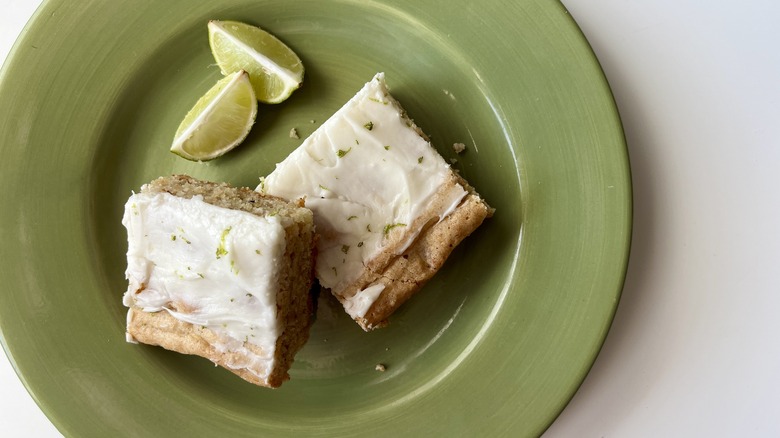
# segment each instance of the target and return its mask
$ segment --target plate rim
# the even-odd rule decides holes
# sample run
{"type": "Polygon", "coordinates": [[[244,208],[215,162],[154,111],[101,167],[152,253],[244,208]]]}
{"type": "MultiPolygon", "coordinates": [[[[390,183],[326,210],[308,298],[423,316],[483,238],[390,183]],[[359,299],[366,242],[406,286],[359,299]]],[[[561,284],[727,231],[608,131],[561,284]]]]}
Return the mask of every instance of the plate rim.
{"type": "MultiPolygon", "coordinates": [[[[626,175],[627,192],[625,229],[623,233],[626,237],[621,257],[622,265],[620,269],[619,282],[620,286],[614,294],[615,298],[612,306],[609,310],[609,316],[603,335],[599,338],[598,346],[593,352],[592,357],[575,387],[557,412],[553,415],[543,430],[547,429],[567,406],[595,364],[596,360],[605,342],[616,313],[623,290],[627,273],[632,242],[633,216],[633,192],[630,162],[625,134],[614,95],[611,91],[605,74],[592,47],[574,18],[567,13],[571,23],[574,27],[582,40],[590,50],[590,55],[596,61],[603,84],[609,92],[609,96],[612,106],[612,114],[620,128],[619,134],[624,158],[624,168],[626,175]]],[[[37,21],[51,8],[55,8],[58,3],[65,3],[64,0],[44,0],[42,4],[38,7],[17,38],[0,70],[0,81],[10,74],[13,68],[14,60],[23,49],[23,44],[33,31],[37,21]]],[[[0,311],[0,344],[18,377],[40,409],[58,429],[62,430],[55,414],[48,409],[44,409],[45,404],[39,394],[31,388],[23,372],[17,364],[11,351],[10,345],[4,335],[2,313],[0,311]]],[[[558,0],[550,0],[564,9],[566,7],[558,0]]]]}

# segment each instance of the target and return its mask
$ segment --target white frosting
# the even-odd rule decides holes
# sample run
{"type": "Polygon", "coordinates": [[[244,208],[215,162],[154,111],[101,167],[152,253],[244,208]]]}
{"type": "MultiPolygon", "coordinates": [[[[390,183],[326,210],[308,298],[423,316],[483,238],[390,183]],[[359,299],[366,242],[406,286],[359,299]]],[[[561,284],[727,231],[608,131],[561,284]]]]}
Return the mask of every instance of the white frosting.
{"type": "MultiPolygon", "coordinates": [[[[379,73],[281,163],[259,186],[257,190],[288,199],[304,198],[306,207],[314,211],[315,221],[319,235],[316,273],[321,285],[337,293],[356,279],[366,263],[384,250],[390,235],[401,233],[406,240],[398,255],[412,244],[420,230],[407,228],[428,206],[430,200],[450,175],[449,165],[420,134],[394,103],[384,83],[384,74],[379,73]]],[[[362,316],[382,291],[376,285],[359,292],[349,303],[348,313],[362,316]]],[[[467,194],[463,187],[457,186],[446,194],[447,201],[438,214],[440,220],[452,212],[467,194]]]]}
{"type": "Polygon", "coordinates": [[[363,318],[367,312],[385,288],[385,285],[381,283],[377,283],[362,290],[352,296],[347,298],[343,298],[343,304],[346,311],[352,318],[363,318]]]}
{"type": "Polygon", "coordinates": [[[125,206],[123,223],[128,233],[127,272],[129,286],[122,302],[127,306],[135,306],[146,312],[166,311],[177,319],[209,328],[217,334],[218,340],[212,345],[218,352],[236,351],[248,358],[242,363],[227,364],[232,368],[248,370],[264,380],[273,368],[276,341],[281,331],[276,312],[277,274],[285,249],[284,230],[277,217],[261,217],[245,212],[218,207],[204,202],[200,196],[187,199],[165,193],[151,194],[132,194],[125,206]],[[245,341],[261,348],[263,354],[256,354],[246,348],[245,341]]]}

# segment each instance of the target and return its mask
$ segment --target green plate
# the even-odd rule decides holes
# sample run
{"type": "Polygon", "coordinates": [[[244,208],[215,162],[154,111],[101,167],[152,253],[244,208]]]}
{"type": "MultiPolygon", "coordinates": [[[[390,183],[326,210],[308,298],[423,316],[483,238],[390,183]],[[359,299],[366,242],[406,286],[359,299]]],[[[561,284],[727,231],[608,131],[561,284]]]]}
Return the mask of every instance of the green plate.
{"type": "Polygon", "coordinates": [[[30,393],[60,431],[68,436],[454,436],[540,435],[569,401],[592,365],[610,325],[622,287],[630,240],[631,200],[629,165],[620,122],[608,85],[585,38],[560,2],[550,0],[494,1],[406,1],[234,0],[139,2],[47,0],[24,31],[2,71],[0,90],[0,233],[1,325],[3,346],[30,393]],[[133,189],[158,176],[177,172],[252,187],[301,142],[288,136],[293,127],[305,138],[378,71],[385,71],[392,90],[446,158],[456,157],[450,146],[459,141],[468,146],[455,165],[498,212],[456,250],[443,270],[392,318],[390,327],[366,335],[324,296],[309,344],[298,355],[289,380],[279,391],[255,387],[202,359],[124,342],[125,232],[120,223],[123,204],[133,189]],[[266,28],[291,46],[306,63],[305,86],[280,106],[263,106],[248,140],[228,155],[207,164],[190,163],[167,151],[178,124],[192,104],[221,76],[209,53],[206,22],[214,18],[245,21],[266,28]],[[378,362],[387,365],[385,373],[374,370],[378,362]]]}

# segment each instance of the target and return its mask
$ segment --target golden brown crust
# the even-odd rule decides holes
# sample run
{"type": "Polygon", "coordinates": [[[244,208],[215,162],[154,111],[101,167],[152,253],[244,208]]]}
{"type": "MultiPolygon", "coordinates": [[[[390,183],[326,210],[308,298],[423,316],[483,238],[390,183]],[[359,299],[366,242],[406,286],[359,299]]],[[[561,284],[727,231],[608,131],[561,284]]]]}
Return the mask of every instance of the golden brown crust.
{"type": "Polygon", "coordinates": [[[278,215],[283,221],[283,225],[287,226],[293,221],[308,221],[313,213],[308,209],[304,208],[301,202],[291,202],[282,198],[258,192],[247,187],[235,187],[223,182],[214,182],[198,180],[187,175],[172,175],[155,179],[141,188],[142,193],[156,193],[165,192],[180,197],[189,199],[195,196],[201,196],[204,202],[221,207],[248,212],[259,216],[278,215]]]}
{"type": "Polygon", "coordinates": [[[275,357],[276,365],[269,379],[270,382],[282,382],[289,379],[288,370],[292,365],[295,354],[302,348],[308,339],[311,325],[313,321],[313,302],[310,292],[314,280],[315,250],[316,245],[313,226],[311,222],[302,222],[286,229],[287,241],[284,258],[287,268],[279,278],[279,290],[277,294],[277,317],[281,324],[283,330],[276,343],[275,357]]]}
{"type": "MultiPolygon", "coordinates": [[[[217,341],[217,335],[210,329],[178,320],[165,311],[150,313],[132,307],[128,312],[127,325],[127,333],[140,343],[162,347],[166,349],[184,354],[197,355],[208,359],[248,381],[257,385],[269,387],[278,387],[285,379],[280,379],[276,376],[266,382],[245,369],[233,369],[227,364],[239,362],[243,359],[239,354],[230,352],[220,353],[211,345],[217,341]]],[[[248,343],[244,345],[256,353],[262,353],[259,348],[248,343]]]]}
{"type": "Polygon", "coordinates": [[[374,303],[364,317],[356,321],[366,330],[382,326],[390,315],[424,285],[443,265],[456,246],[466,237],[479,227],[489,215],[490,208],[476,195],[469,194],[456,210],[440,222],[423,231],[417,241],[402,255],[394,257],[381,274],[379,281],[386,285],[381,295],[374,303]]]}
{"type": "Polygon", "coordinates": [[[450,254],[458,244],[480,226],[484,220],[492,215],[493,211],[465,181],[453,172],[449,181],[442,186],[427,210],[405,233],[399,233],[380,255],[370,261],[356,281],[342,291],[341,296],[348,297],[367,287],[380,283],[386,286],[377,299],[362,318],[355,318],[356,322],[366,331],[385,326],[389,316],[423,286],[443,265],[450,254]],[[441,202],[448,197],[443,195],[455,185],[463,187],[468,193],[453,212],[439,222],[437,211],[442,211],[441,202]],[[419,231],[412,244],[398,255],[407,243],[410,235],[419,231]]]}

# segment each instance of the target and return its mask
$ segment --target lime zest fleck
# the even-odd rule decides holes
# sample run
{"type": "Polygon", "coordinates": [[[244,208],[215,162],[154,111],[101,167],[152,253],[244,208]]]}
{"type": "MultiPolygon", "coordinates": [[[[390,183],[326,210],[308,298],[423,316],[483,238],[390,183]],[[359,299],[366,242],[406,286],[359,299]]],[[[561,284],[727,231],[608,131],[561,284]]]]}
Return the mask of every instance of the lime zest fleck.
{"type": "Polygon", "coordinates": [[[362,247],[364,244],[363,240],[362,242],[361,240],[357,245],[357,247],[362,247]]]}
{"type": "Polygon", "coordinates": [[[339,149],[337,152],[337,156],[340,158],[342,158],[349,153],[352,149],[352,147],[348,148],[350,149],[345,150],[339,149]]]}
{"type": "Polygon", "coordinates": [[[225,247],[226,239],[227,235],[231,232],[232,227],[229,227],[222,231],[218,248],[216,250],[216,258],[219,259],[223,256],[227,255],[228,253],[225,247]]]}
{"type": "Polygon", "coordinates": [[[385,145],[384,148],[387,152],[388,151],[390,150],[390,145],[385,145]]]}
{"type": "Polygon", "coordinates": [[[343,253],[347,254],[349,252],[350,246],[348,245],[342,245],[341,250],[343,253]]]}
{"type": "Polygon", "coordinates": [[[420,156],[417,161],[418,161],[418,164],[421,164],[423,161],[424,157],[422,156],[420,156]]]}
{"type": "Polygon", "coordinates": [[[393,229],[399,227],[404,227],[407,225],[403,223],[395,223],[393,224],[388,224],[384,227],[383,232],[384,235],[386,235],[393,229]]]}
{"type": "Polygon", "coordinates": [[[352,219],[356,219],[359,217],[355,215],[351,215],[353,216],[350,216],[346,219],[349,221],[354,220],[352,219]]]}
{"type": "Polygon", "coordinates": [[[374,125],[372,121],[368,121],[364,126],[367,130],[371,131],[373,129],[374,125]]]}

